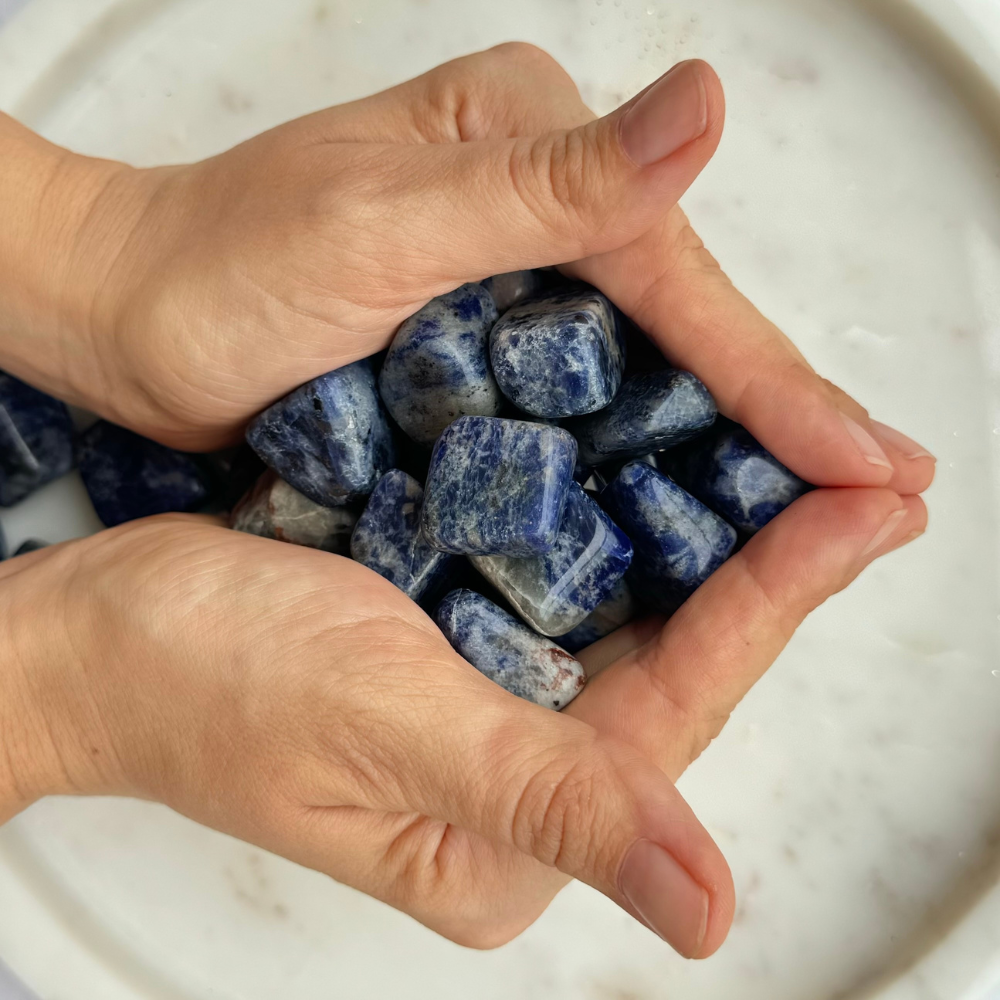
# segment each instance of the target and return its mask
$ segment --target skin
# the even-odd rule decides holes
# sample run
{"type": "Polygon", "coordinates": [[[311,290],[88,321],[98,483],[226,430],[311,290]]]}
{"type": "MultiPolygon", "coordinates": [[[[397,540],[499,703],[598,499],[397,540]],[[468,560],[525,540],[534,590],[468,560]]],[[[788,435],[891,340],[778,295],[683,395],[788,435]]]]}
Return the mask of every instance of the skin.
{"type": "Polygon", "coordinates": [[[597,121],[559,65],[531,45],[511,44],[458,60],[380,95],[300,119],[201,164],[141,171],[60,151],[9,119],[0,119],[0,195],[9,224],[0,238],[0,331],[1,367],[173,447],[208,450],[238,440],[249,417],[305,380],[385,347],[399,323],[433,296],[496,272],[552,263],[599,286],[640,323],[671,361],[700,375],[721,404],[793,470],[820,486],[767,526],[670,620],[632,624],[581,655],[594,679],[566,712],[554,714],[511,697],[460,659],[421,610],[370,570],[338,557],[231,532],[212,519],[172,516],[148,519],[0,564],[0,648],[11,651],[0,679],[0,822],[47,794],[118,794],[147,798],[358,887],[466,946],[495,947],[529,927],[569,878],[585,880],[641,920],[622,887],[627,856],[640,841],[661,845],[703,892],[708,913],[677,913],[657,927],[684,955],[706,958],[722,944],[733,918],[734,894],[727,863],[672,784],[704,750],[807,614],[878,558],[923,532],[934,459],[872,425],[864,408],[816,374],[788,340],[734,289],[675,204],[720,142],[724,113],[721,85],[704,63],[694,68],[705,102],[704,132],[665,159],[641,166],[630,156],[623,109],[597,121]],[[886,460],[865,459],[842,414],[876,439],[886,460]]]}

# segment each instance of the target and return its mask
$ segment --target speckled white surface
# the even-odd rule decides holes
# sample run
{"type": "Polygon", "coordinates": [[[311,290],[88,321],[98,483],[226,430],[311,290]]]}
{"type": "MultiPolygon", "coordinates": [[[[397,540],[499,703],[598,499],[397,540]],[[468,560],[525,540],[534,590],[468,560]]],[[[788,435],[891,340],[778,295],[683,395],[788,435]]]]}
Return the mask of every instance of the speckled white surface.
{"type": "MultiPolygon", "coordinates": [[[[994,1000],[1000,980],[1000,613],[997,515],[1000,466],[1000,104],[987,79],[1000,80],[1000,16],[994,0],[919,0],[969,54],[969,58],[895,0],[509,0],[502,4],[442,0],[35,0],[0,40],[0,105],[75,148],[151,163],[210,154],[294,114],[370,92],[461,52],[515,36],[537,41],[564,61],[595,108],[606,111],[678,58],[697,54],[713,60],[727,84],[731,116],[722,151],[685,201],[696,224],[725,267],[823,371],[939,454],[939,479],[930,495],[932,530],[919,544],[884,561],[814,616],[683,783],[683,790],[723,846],[734,870],[741,906],[728,946],[707,964],[686,964],[591,890],[573,885],[527,935],[493,954],[464,953],[375,902],[148,804],[121,801],[46,801],[0,831],[0,954],[45,999],[353,998],[648,1000],[994,1000]]],[[[71,479],[2,518],[10,536],[69,537],[92,525],[71,479]]]]}

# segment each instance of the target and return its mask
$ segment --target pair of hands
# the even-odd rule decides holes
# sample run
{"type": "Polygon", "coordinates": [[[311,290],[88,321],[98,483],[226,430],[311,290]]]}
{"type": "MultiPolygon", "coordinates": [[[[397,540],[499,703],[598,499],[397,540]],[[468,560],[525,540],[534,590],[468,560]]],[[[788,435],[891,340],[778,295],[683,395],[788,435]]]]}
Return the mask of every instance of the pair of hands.
{"type": "Polygon", "coordinates": [[[435,295],[493,273],[554,263],[599,287],[643,327],[673,363],[700,376],[721,406],[799,475],[822,487],[794,504],[715,574],[671,620],[634,623],[581,654],[593,681],[563,714],[551,713],[507,695],[459,658],[425,614],[379,576],[348,560],[227,531],[213,519],[164,515],[0,564],[0,648],[14,651],[0,680],[0,821],[47,793],[116,794],[146,797],[359,888],[463,944],[486,948],[507,941],[533,922],[570,877],[586,880],[691,958],[711,955],[725,939],[735,906],[731,876],[719,851],[674,787],[809,612],[882,555],[922,532],[933,458],[815,373],[787,339],[730,285],[675,203],[714,154],[725,115],[720,83],[705,63],[684,63],[615,113],[596,121],[561,67],[531,45],[511,44],[455,61],[388,92],[300,119],[201,164],[147,171],[76,157],[4,120],[0,197],[13,220],[0,248],[0,272],[10,276],[0,326],[20,333],[0,343],[0,365],[62,397],[175,447],[208,450],[237,441],[248,418],[301,382],[385,347],[398,323],[435,295]]]}

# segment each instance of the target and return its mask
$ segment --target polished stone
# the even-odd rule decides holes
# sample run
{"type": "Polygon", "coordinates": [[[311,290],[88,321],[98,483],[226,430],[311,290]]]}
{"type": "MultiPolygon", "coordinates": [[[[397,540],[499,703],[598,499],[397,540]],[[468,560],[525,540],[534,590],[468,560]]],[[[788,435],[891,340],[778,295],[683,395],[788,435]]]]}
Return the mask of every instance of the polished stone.
{"type": "Polygon", "coordinates": [[[78,459],[80,475],[100,520],[108,527],[147,516],[169,512],[191,512],[199,509],[211,498],[211,483],[203,467],[191,455],[171,449],[106,421],[99,421],[81,436],[78,447],[78,459]]]}
{"type": "Polygon", "coordinates": [[[491,295],[500,314],[525,300],[541,293],[549,283],[546,272],[539,270],[522,270],[495,275],[484,280],[482,284],[491,295]]]}
{"type": "Polygon", "coordinates": [[[233,511],[230,524],[234,530],[262,537],[342,555],[349,555],[351,535],[358,520],[357,514],[348,507],[329,508],[315,503],[269,470],[263,474],[251,490],[240,502],[233,511]]]}
{"type": "Polygon", "coordinates": [[[600,412],[571,421],[566,426],[577,438],[580,448],[580,463],[585,466],[596,466],[609,462],[637,457],[675,446],[696,437],[711,428],[717,416],[717,406],[705,386],[692,374],[674,369],[634,376],[625,382],[614,401],[600,412]]]}
{"type": "Polygon", "coordinates": [[[472,563],[506,598],[528,625],[542,634],[555,637],[563,635],[577,626],[605,599],[624,576],[632,560],[633,551],[630,541],[599,506],[574,482],[570,487],[554,547],[547,553],[529,558],[514,558],[507,556],[472,556],[472,563]]]}
{"type": "Polygon", "coordinates": [[[401,470],[391,470],[380,481],[373,492],[353,534],[350,546],[351,555],[358,562],[377,572],[415,601],[433,601],[453,582],[460,562],[457,557],[431,547],[420,530],[420,517],[423,504],[423,489],[415,479],[401,470]]]}
{"type": "Polygon", "coordinates": [[[247,440],[263,461],[287,482],[314,502],[330,507],[341,506],[368,496],[381,477],[395,463],[391,430],[379,398],[370,362],[366,359],[328,373],[302,386],[259,415],[247,430],[247,440]]]}
{"type": "Polygon", "coordinates": [[[702,447],[694,447],[681,474],[687,489],[745,534],[752,534],[761,529],[795,500],[814,488],[789,470],[765,449],[742,427],[729,425],[710,437],[702,447]]]}
{"type": "Polygon", "coordinates": [[[457,590],[448,594],[438,607],[435,618],[443,633],[458,653],[482,673],[514,695],[547,708],[558,710],[569,704],[585,688],[586,676],[581,664],[559,646],[531,630],[481,595],[469,590],[457,590]]]}
{"type": "Polygon", "coordinates": [[[579,286],[526,302],[509,310],[494,327],[490,339],[490,353],[494,374],[502,392],[519,409],[535,417],[562,418],[592,413],[610,404],[620,386],[625,363],[625,345],[619,331],[613,307],[607,298],[594,289],[579,286]]]}
{"type": "Polygon", "coordinates": [[[430,447],[449,424],[463,415],[496,416],[503,408],[503,398],[490,369],[488,354],[488,335],[499,314],[492,297],[480,284],[468,284],[448,294],[438,297],[402,324],[386,356],[379,377],[379,390],[387,408],[402,430],[417,443],[430,447]]]}
{"type": "Polygon", "coordinates": [[[559,637],[559,644],[569,652],[574,654],[611,634],[636,619],[639,615],[638,605],[625,579],[618,582],[610,594],[588,617],[569,633],[559,637]]]}
{"type": "Polygon", "coordinates": [[[67,473],[74,465],[74,430],[68,410],[63,403],[6,373],[0,372],[0,506],[6,507],[18,503],[44,484],[67,473]]]}
{"type": "Polygon", "coordinates": [[[465,416],[454,423],[440,436],[434,451],[425,491],[422,524],[423,534],[436,549],[457,554],[527,557],[545,553],[554,547],[576,461],[576,442],[567,431],[545,424],[495,418],[465,416]]]}
{"type": "Polygon", "coordinates": [[[670,614],[729,557],[737,541],[736,530],[670,479],[644,463],[634,462],[625,466],[617,477],[601,494],[602,504],[632,540],[636,553],[630,578],[636,596],[656,610],[670,614]]]}

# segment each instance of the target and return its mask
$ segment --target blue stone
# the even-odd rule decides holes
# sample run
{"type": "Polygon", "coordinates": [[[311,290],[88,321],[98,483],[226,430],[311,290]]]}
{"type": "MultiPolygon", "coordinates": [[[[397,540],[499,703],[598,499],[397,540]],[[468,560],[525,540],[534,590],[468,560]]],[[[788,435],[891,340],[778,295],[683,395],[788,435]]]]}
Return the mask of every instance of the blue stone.
{"type": "Polygon", "coordinates": [[[247,440],[263,461],[283,479],[314,502],[329,507],[341,506],[366,497],[384,473],[394,465],[394,450],[391,430],[380,402],[370,362],[366,359],[328,373],[302,386],[259,415],[247,430],[247,440]]]}
{"type": "Polygon", "coordinates": [[[514,695],[547,708],[558,710],[569,704],[583,689],[586,683],[585,671],[580,663],[556,644],[532,631],[481,595],[469,590],[456,590],[447,595],[438,607],[435,618],[445,636],[460,655],[486,676],[514,695]]]}
{"type": "Polygon", "coordinates": [[[6,507],[18,503],[40,487],[70,471],[74,458],[74,429],[68,410],[63,403],[7,374],[0,372],[0,506],[6,507]]]}
{"type": "Polygon", "coordinates": [[[636,553],[631,580],[638,596],[656,610],[669,614],[675,610],[731,555],[737,540],[737,531],[674,482],[645,463],[635,462],[627,465],[601,495],[602,503],[633,541],[636,553]]]}
{"type": "Polygon", "coordinates": [[[560,645],[569,652],[574,654],[611,634],[636,619],[639,614],[637,603],[627,583],[623,578],[615,587],[609,596],[579,625],[567,634],[559,638],[560,645]]]}
{"type": "Polygon", "coordinates": [[[633,458],[676,446],[702,434],[714,424],[717,414],[716,404],[704,385],[692,374],[674,369],[634,376],[626,381],[614,401],[602,411],[573,421],[566,425],[577,438],[580,448],[580,463],[585,466],[595,466],[612,461],[633,458]]]}
{"type": "Polygon", "coordinates": [[[441,435],[434,450],[425,491],[422,519],[423,536],[438,550],[458,554],[527,557],[546,553],[554,547],[575,465],[576,444],[569,432],[551,425],[495,418],[467,416],[459,419],[441,435]]]}
{"type": "Polygon", "coordinates": [[[539,270],[521,270],[492,276],[482,281],[482,285],[491,295],[500,314],[525,300],[541,293],[548,285],[546,273],[539,270]]]}
{"type": "Polygon", "coordinates": [[[436,599],[454,579],[460,563],[457,557],[432,548],[424,538],[420,529],[420,517],[423,504],[423,489],[415,479],[401,470],[391,470],[380,481],[373,492],[353,534],[350,548],[353,559],[380,574],[416,602],[436,599]]]}
{"type": "Polygon", "coordinates": [[[742,427],[730,425],[711,437],[704,445],[693,449],[680,476],[690,491],[724,518],[746,534],[753,534],[768,523],[790,504],[814,488],[789,470],[765,449],[742,427]]]}
{"type": "Polygon", "coordinates": [[[524,303],[509,310],[494,327],[490,339],[490,351],[494,374],[502,392],[521,410],[536,417],[561,418],[592,413],[610,404],[620,386],[625,363],[625,345],[618,328],[613,307],[608,299],[594,289],[576,287],[524,303]]]}
{"type": "Polygon", "coordinates": [[[329,508],[313,502],[269,470],[259,480],[233,511],[230,524],[234,530],[254,535],[346,556],[350,550],[350,538],[358,519],[357,514],[348,507],[329,508]]]}
{"type": "Polygon", "coordinates": [[[530,558],[514,558],[507,556],[472,556],[471,562],[504,596],[525,621],[536,631],[547,636],[561,636],[580,624],[612,591],[628,570],[633,554],[631,542],[599,506],[575,483],[571,483],[555,546],[548,553],[530,558]]]}
{"type": "Polygon", "coordinates": [[[402,430],[417,443],[430,447],[449,424],[463,415],[496,416],[503,408],[503,398],[490,369],[488,354],[488,335],[499,314],[491,295],[479,284],[467,284],[453,292],[435,299],[402,324],[390,347],[379,376],[379,388],[385,405],[402,430]]]}
{"type": "Polygon", "coordinates": [[[14,557],[20,556],[46,548],[49,543],[36,539],[28,539],[21,544],[13,554],[14,557]]]}
{"type": "Polygon", "coordinates": [[[192,512],[202,507],[211,496],[210,482],[201,465],[191,455],[176,451],[106,421],[99,421],[81,436],[78,447],[79,472],[99,518],[108,527],[147,516],[170,512],[192,512]]]}

